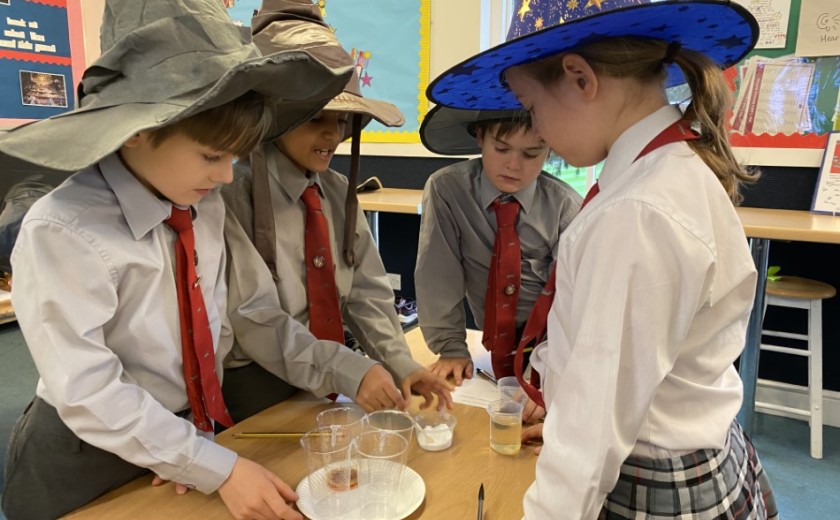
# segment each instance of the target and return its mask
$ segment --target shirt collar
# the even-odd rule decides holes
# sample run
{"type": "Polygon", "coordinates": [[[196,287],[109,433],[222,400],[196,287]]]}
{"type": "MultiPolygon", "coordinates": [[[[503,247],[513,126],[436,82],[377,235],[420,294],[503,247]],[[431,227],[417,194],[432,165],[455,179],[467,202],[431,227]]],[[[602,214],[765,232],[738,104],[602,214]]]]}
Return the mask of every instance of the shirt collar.
{"type": "Polygon", "coordinates": [[[306,188],[313,183],[317,185],[321,194],[323,194],[323,188],[319,173],[310,172],[305,175],[301,174],[299,167],[289,158],[273,143],[267,143],[265,146],[265,153],[269,174],[275,177],[279,182],[281,190],[293,201],[299,200],[306,188]]]}
{"type": "MultiPolygon", "coordinates": [[[[487,210],[493,202],[500,196],[505,194],[496,188],[487,177],[482,166],[479,182],[480,203],[483,209],[487,210]]],[[[522,210],[527,214],[530,210],[534,200],[539,177],[530,184],[524,188],[516,192],[508,194],[518,201],[522,210]]]]}
{"type": "Polygon", "coordinates": [[[157,196],[131,173],[120,158],[117,151],[101,159],[98,166],[103,177],[115,195],[131,231],[136,241],[140,239],[170,216],[172,207],[171,201],[157,196]]]}
{"type": "Polygon", "coordinates": [[[624,131],[614,143],[609,152],[601,173],[598,179],[598,183],[601,191],[608,189],[611,183],[615,182],[623,172],[627,170],[650,141],[669,126],[680,119],[682,115],[678,108],[668,105],[657,110],[636,123],[624,131]]]}

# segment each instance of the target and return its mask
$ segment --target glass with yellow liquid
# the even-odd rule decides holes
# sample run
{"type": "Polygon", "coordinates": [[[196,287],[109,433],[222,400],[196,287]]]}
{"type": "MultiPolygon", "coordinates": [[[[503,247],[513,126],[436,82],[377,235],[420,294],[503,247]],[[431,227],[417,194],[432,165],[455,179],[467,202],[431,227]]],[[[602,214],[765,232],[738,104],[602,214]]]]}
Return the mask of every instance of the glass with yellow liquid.
{"type": "Polygon", "coordinates": [[[498,400],[490,403],[487,409],[490,416],[490,446],[495,452],[505,455],[515,455],[519,453],[521,445],[523,403],[510,400],[498,400]]]}

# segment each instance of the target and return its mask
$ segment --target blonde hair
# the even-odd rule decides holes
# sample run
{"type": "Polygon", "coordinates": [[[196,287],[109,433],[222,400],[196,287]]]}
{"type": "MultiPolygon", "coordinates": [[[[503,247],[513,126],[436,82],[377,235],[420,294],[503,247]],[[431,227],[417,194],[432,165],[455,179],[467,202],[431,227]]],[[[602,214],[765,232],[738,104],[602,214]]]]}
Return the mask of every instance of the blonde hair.
{"type": "Polygon", "coordinates": [[[225,104],[208,109],[171,124],[149,132],[152,145],[157,146],[176,133],[181,133],[201,144],[219,151],[229,152],[238,157],[245,157],[260,143],[270,130],[273,124],[272,111],[265,96],[253,91],[249,92],[225,104]]]}
{"type": "MultiPolygon", "coordinates": [[[[725,121],[727,111],[731,104],[731,93],[718,66],[704,54],[684,48],[680,48],[661,40],[633,37],[615,37],[591,43],[570,51],[580,55],[587,61],[596,73],[613,77],[633,78],[642,83],[655,82],[662,85],[667,77],[666,62],[671,61],[679,66],[684,75],[692,94],[692,98],[685,111],[684,118],[700,127],[700,138],[686,142],[710,168],[721,183],[732,201],[736,204],[742,200],[740,189],[742,184],[755,182],[760,175],[759,170],[747,170],[736,160],[729,142],[725,121]]],[[[553,85],[563,74],[562,60],[564,53],[523,65],[522,70],[546,87],[553,85]]]]}

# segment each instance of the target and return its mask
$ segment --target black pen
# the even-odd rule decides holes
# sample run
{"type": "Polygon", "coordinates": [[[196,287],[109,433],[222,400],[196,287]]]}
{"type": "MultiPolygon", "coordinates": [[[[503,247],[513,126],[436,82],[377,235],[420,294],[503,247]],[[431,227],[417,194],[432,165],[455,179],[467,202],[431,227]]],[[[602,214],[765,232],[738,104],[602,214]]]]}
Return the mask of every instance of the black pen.
{"type": "Polygon", "coordinates": [[[497,382],[495,378],[487,372],[479,368],[476,368],[475,370],[477,374],[495,385],[497,382]]]}
{"type": "Polygon", "coordinates": [[[478,509],[477,520],[482,520],[483,516],[483,511],[484,491],[483,482],[480,486],[478,494],[478,509]]]}

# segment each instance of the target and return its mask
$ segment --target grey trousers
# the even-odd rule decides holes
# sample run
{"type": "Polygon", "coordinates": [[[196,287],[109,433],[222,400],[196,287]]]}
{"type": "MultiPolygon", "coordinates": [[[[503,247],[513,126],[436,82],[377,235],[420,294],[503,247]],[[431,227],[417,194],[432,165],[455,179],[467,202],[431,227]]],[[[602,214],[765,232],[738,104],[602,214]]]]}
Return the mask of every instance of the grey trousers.
{"type": "Polygon", "coordinates": [[[61,420],[55,408],[36,396],[16,423],[12,431],[5,464],[5,489],[2,499],[3,512],[9,520],[52,520],[83,506],[100,496],[148,472],[148,470],[129,463],[114,454],[97,448],[79,439],[61,420]]]}
{"type": "Polygon", "coordinates": [[[261,411],[287,399],[300,390],[264,369],[255,361],[243,367],[224,370],[222,390],[225,403],[234,422],[239,422],[261,411]]]}

